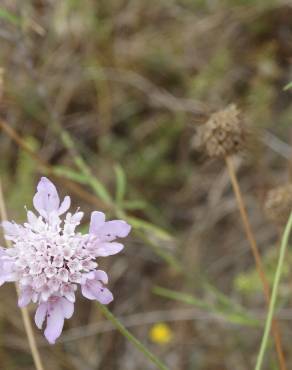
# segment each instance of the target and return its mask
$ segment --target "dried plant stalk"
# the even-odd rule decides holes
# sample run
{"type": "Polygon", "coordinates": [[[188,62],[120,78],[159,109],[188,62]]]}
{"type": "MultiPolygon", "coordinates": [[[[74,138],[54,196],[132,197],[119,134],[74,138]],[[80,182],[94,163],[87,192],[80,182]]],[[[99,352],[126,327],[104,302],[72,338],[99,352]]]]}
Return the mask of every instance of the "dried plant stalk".
{"type": "MultiPolygon", "coordinates": [[[[44,370],[44,367],[37,347],[36,342],[31,323],[30,317],[28,311],[26,307],[22,307],[24,308],[20,308],[25,329],[31,352],[36,370],[44,370]]],[[[3,193],[1,179],[0,180],[0,213],[2,221],[7,220],[7,214],[3,193]]],[[[11,245],[10,241],[6,240],[5,240],[7,247],[10,247],[11,245]]],[[[18,295],[18,289],[16,284],[16,289],[18,295]]]]}
{"type": "MultiPolygon", "coordinates": [[[[227,156],[225,158],[226,165],[228,170],[232,185],[236,198],[239,210],[242,220],[246,234],[248,240],[255,260],[256,268],[262,284],[265,298],[267,305],[269,305],[270,301],[270,288],[264,269],[261,258],[248,216],[243,198],[234,168],[233,162],[231,157],[227,156]]],[[[272,324],[272,334],[274,338],[276,350],[281,370],[287,370],[285,359],[283,351],[281,338],[277,322],[274,318],[272,324]]]]}

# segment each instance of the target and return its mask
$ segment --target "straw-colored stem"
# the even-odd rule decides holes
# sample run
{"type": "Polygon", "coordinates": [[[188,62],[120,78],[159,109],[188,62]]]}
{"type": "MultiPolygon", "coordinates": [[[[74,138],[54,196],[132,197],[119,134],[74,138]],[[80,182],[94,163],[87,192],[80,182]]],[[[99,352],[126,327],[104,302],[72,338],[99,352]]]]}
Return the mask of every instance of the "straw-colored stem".
{"type": "MultiPolygon", "coordinates": [[[[22,307],[24,308],[21,308],[21,312],[23,321],[31,352],[35,366],[36,370],[44,370],[44,368],[36,343],[28,311],[26,307],[22,307]]],[[[0,210],[1,220],[3,221],[7,220],[7,214],[3,193],[1,179],[0,180],[0,210]]],[[[7,247],[11,247],[11,244],[7,239],[6,242],[7,247]]],[[[18,296],[18,289],[16,284],[15,283],[17,294],[18,296]]]]}
{"type": "MultiPolygon", "coordinates": [[[[233,162],[231,157],[226,157],[225,159],[230,178],[237,202],[239,210],[242,220],[245,232],[250,245],[255,262],[257,272],[260,278],[263,288],[265,299],[268,306],[270,302],[270,288],[264,269],[261,258],[253,232],[251,226],[241,191],[234,167],[233,162]]],[[[277,322],[273,318],[272,325],[272,333],[274,338],[276,350],[281,370],[287,370],[285,359],[283,351],[281,338],[277,322]]]]}

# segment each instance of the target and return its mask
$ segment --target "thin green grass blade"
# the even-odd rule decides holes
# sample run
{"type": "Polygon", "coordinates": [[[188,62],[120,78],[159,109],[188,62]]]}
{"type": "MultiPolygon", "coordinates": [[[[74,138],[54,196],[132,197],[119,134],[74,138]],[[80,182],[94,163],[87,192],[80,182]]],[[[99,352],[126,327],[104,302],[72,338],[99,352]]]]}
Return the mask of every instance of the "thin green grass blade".
{"type": "Polygon", "coordinates": [[[62,166],[58,165],[59,166],[54,166],[53,169],[54,174],[58,175],[81,184],[88,184],[88,179],[85,175],[70,168],[66,166],[62,166]]]}
{"type": "Polygon", "coordinates": [[[291,232],[292,226],[292,213],[291,213],[285,228],[281,243],[279,257],[275,276],[272,291],[269,307],[263,335],[259,352],[258,353],[256,365],[254,370],[261,370],[263,364],[264,358],[265,353],[267,348],[272,322],[275,310],[280,280],[284,264],[285,254],[288,246],[289,236],[291,232]]]}
{"type": "Polygon", "coordinates": [[[145,200],[138,200],[140,199],[136,200],[123,201],[121,205],[124,210],[130,210],[128,211],[135,210],[145,210],[148,206],[147,202],[143,201],[145,200]]]}
{"type": "Polygon", "coordinates": [[[224,319],[232,323],[254,327],[259,325],[258,321],[243,311],[243,309],[239,311],[235,311],[231,305],[228,310],[222,310],[222,307],[215,305],[210,304],[189,294],[179,292],[156,286],[153,290],[153,293],[164,297],[182,302],[187,304],[192,305],[211,313],[224,317],[224,319]]]}
{"type": "Polygon", "coordinates": [[[126,188],[127,182],[125,173],[122,167],[118,164],[114,167],[116,178],[116,201],[119,205],[123,201],[126,193],[126,188]]]}
{"type": "Polygon", "coordinates": [[[167,251],[157,245],[148,238],[144,234],[141,230],[135,230],[135,234],[139,236],[154,252],[159,257],[177,272],[183,273],[183,267],[178,259],[167,251]]]}
{"type": "Polygon", "coordinates": [[[135,228],[138,229],[151,232],[159,238],[166,241],[169,241],[173,239],[171,235],[166,231],[155,225],[151,223],[141,219],[139,219],[133,216],[125,216],[127,221],[135,228]]]}
{"type": "Polygon", "coordinates": [[[144,354],[152,363],[156,365],[157,368],[161,370],[169,370],[167,366],[165,365],[151,352],[132,334],[131,334],[119,320],[117,317],[116,317],[109,311],[107,307],[97,302],[97,304],[99,308],[103,314],[119,331],[124,337],[134,344],[134,346],[144,354]]]}

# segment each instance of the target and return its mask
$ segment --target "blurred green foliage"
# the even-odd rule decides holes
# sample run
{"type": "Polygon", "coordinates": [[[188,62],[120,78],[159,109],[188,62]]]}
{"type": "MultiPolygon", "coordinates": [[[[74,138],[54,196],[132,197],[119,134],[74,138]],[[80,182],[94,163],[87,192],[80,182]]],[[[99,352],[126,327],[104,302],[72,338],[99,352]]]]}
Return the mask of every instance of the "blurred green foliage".
{"type": "MultiPolygon", "coordinates": [[[[21,151],[21,154],[17,158],[16,166],[13,181],[10,185],[10,189],[9,196],[7,202],[9,206],[13,213],[19,213],[24,215],[24,210],[19,209],[20,207],[27,206],[29,210],[32,205],[32,199],[34,194],[35,178],[35,172],[36,166],[30,155],[28,153],[21,151]],[[13,185],[17,183],[17,186],[13,185]]],[[[35,151],[39,148],[39,144],[35,138],[31,137],[25,137],[24,140],[27,145],[34,151],[35,151]]]]}
{"type": "MultiPolygon", "coordinates": [[[[239,293],[250,297],[253,294],[257,294],[262,292],[262,284],[259,278],[257,271],[253,268],[245,272],[240,272],[235,278],[234,283],[234,287],[239,293]]],[[[263,260],[265,272],[270,285],[273,283],[275,275],[278,258],[278,246],[273,246],[264,256],[263,260]]],[[[288,279],[290,276],[290,268],[292,261],[292,254],[290,250],[286,256],[284,265],[282,271],[283,289],[280,293],[280,296],[285,297],[289,283],[288,279]]]]}

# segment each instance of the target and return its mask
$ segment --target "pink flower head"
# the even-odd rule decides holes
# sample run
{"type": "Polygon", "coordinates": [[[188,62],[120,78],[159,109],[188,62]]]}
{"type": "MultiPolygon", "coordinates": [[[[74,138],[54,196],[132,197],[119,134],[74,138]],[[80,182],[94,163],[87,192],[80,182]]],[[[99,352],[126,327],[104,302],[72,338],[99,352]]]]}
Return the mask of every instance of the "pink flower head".
{"type": "Polygon", "coordinates": [[[52,345],[61,334],[65,318],[69,319],[73,315],[75,298],[75,293],[80,284],[82,295],[91,300],[96,300],[103,304],[109,304],[113,299],[113,295],[105,286],[108,282],[108,276],[103,270],[97,270],[96,258],[113,255],[123,250],[123,245],[114,241],[118,238],[125,238],[132,228],[123,220],[105,221],[105,215],[101,212],[92,212],[88,235],[75,231],[83,216],[83,212],[78,211],[73,214],[67,212],[71,203],[70,197],[66,196],[61,203],[56,188],[52,182],[43,176],[37,187],[37,191],[33,199],[33,204],[39,216],[30,211],[26,212],[28,222],[21,225],[6,221],[2,223],[6,240],[12,241],[12,248],[8,249],[0,248],[0,286],[5,282],[14,281],[18,283],[20,291],[18,303],[21,308],[32,301],[38,305],[35,316],[35,321],[38,328],[42,328],[44,321],[46,321],[46,328],[43,334],[52,345]]]}

